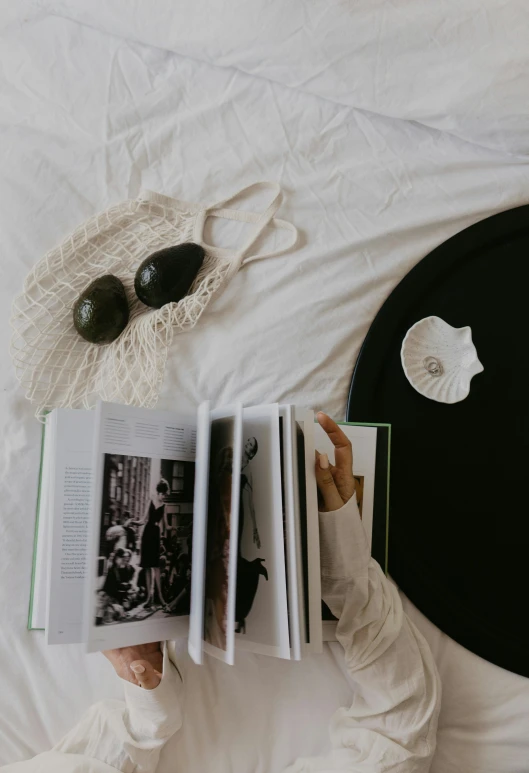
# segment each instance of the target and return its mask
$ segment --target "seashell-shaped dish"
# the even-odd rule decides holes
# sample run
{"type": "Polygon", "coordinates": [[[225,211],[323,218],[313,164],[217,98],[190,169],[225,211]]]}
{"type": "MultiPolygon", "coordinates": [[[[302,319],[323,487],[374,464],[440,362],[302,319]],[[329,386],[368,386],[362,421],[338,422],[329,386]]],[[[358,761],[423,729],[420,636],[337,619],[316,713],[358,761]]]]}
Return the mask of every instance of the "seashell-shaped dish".
{"type": "Polygon", "coordinates": [[[408,331],[403,341],[401,352],[402,365],[406,376],[413,387],[424,396],[435,401],[451,404],[461,401],[469,395],[471,378],[485,369],[477,357],[477,352],[472,340],[471,327],[454,328],[439,317],[431,316],[416,322],[408,331]]]}

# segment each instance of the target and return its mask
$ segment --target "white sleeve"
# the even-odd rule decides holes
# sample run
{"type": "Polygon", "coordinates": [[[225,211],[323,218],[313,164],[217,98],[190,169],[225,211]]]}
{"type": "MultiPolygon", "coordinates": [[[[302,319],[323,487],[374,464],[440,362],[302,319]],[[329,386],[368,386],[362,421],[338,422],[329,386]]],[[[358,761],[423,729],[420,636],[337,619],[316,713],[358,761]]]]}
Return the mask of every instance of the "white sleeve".
{"type": "Polygon", "coordinates": [[[377,562],[370,557],[367,540],[354,496],[342,509],[329,513],[320,513],[320,530],[322,589],[323,598],[339,621],[337,628],[337,637],[344,650],[346,665],[353,691],[351,707],[338,710],[332,719],[330,731],[332,746],[330,758],[299,760],[289,769],[290,773],[305,771],[348,771],[355,773],[425,773],[429,770],[434,752],[441,695],[440,681],[433,657],[426,641],[404,613],[397,589],[385,576],[377,562]]]}
{"type": "Polygon", "coordinates": [[[117,770],[123,773],[155,773],[163,744],[182,726],[182,681],[179,673],[170,660],[165,645],[164,653],[163,677],[158,687],[153,690],[146,690],[128,682],[124,682],[125,702],[109,700],[94,704],[80,721],[51,751],[39,755],[31,760],[14,764],[0,769],[2,773],[39,773],[52,770],[56,773],[113,773],[117,770]]]}

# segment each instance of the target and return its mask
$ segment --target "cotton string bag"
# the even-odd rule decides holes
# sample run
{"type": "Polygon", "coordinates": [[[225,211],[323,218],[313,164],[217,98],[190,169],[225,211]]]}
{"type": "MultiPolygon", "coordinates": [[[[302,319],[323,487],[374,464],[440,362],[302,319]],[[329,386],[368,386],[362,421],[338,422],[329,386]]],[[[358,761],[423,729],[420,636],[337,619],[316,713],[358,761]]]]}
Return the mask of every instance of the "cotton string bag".
{"type": "Polygon", "coordinates": [[[110,208],[83,223],[61,244],[43,257],[26,278],[23,291],[13,302],[11,353],[17,376],[28,399],[36,405],[36,415],[40,418],[53,407],[91,408],[98,399],[148,407],[155,406],[163,380],[168,351],[175,333],[193,328],[214,296],[219,294],[241,267],[251,261],[284,254],[297,242],[297,229],[291,224],[274,217],[282,201],[282,193],[278,183],[260,182],[248,186],[229,198],[209,206],[189,203],[149,191],[110,208]],[[206,254],[203,264],[187,296],[177,303],[170,303],[159,309],[149,308],[139,301],[134,291],[134,277],[139,264],[156,250],[191,241],[203,246],[206,254]],[[72,312],[75,301],[91,282],[106,274],[113,274],[123,282],[130,308],[129,324],[117,340],[107,345],[90,344],[74,329],[72,312]],[[252,224],[251,233],[240,249],[217,248],[204,242],[204,227],[208,217],[224,218],[252,224]],[[263,254],[248,254],[267,226],[290,231],[290,240],[281,249],[263,254]],[[230,207],[236,198],[262,189],[272,190],[273,199],[262,214],[230,207]]]}

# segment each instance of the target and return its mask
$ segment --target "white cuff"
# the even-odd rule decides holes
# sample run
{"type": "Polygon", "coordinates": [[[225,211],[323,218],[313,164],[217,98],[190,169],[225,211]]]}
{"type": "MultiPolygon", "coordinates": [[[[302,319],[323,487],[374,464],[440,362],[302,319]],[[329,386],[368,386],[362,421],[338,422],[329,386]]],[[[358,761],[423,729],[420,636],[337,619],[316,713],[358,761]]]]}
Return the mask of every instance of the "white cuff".
{"type": "Polygon", "coordinates": [[[182,721],[181,700],[181,695],[183,691],[183,682],[178,670],[169,657],[167,643],[163,644],[163,674],[159,685],[152,690],[144,689],[139,686],[127,681],[124,682],[125,700],[130,713],[141,715],[142,719],[152,722],[161,727],[170,725],[176,728],[180,726],[182,721]]]}
{"type": "Polygon", "coordinates": [[[330,512],[319,512],[321,570],[322,578],[337,579],[355,578],[359,571],[367,567],[370,557],[368,543],[364,528],[361,520],[355,493],[351,499],[338,510],[330,512]]]}

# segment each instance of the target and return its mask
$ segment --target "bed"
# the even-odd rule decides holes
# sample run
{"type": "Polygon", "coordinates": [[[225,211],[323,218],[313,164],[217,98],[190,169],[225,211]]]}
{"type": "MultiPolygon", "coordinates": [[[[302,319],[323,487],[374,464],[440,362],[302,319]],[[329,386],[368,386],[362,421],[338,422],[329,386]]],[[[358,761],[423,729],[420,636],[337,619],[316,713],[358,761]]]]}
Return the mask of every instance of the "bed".
{"type": "MultiPolygon", "coordinates": [[[[94,700],[120,696],[120,686],[102,656],[87,656],[81,647],[46,648],[41,633],[26,631],[41,428],[16,381],[8,353],[10,304],[34,262],[87,217],[146,188],[192,201],[216,201],[257,180],[278,180],[286,195],[279,215],[299,227],[300,241],[295,252],[244,267],[191,332],[175,336],[158,405],[191,408],[206,397],[219,404],[237,398],[245,402],[292,401],[343,417],[351,372],[361,344],[376,311],[399,280],[431,249],[463,228],[491,214],[529,202],[529,11],[523,0],[477,0],[391,3],[381,0],[354,3],[263,0],[175,4],[169,0],[28,0],[0,11],[0,185],[2,362],[0,416],[3,445],[0,530],[0,666],[0,764],[22,759],[50,747],[94,700]]],[[[183,657],[187,686],[185,727],[164,750],[161,770],[273,773],[299,756],[320,753],[328,747],[328,721],[334,709],[348,702],[351,691],[343,673],[338,644],[298,664],[242,653],[233,669],[211,660],[199,669],[183,657]]],[[[451,641],[403,598],[406,610],[429,640],[443,680],[443,701],[433,773],[526,772],[529,755],[529,680],[489,664],[451,641]]]]}

